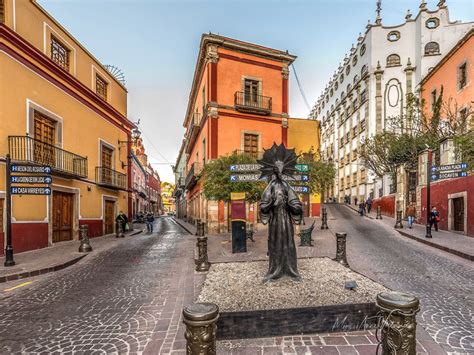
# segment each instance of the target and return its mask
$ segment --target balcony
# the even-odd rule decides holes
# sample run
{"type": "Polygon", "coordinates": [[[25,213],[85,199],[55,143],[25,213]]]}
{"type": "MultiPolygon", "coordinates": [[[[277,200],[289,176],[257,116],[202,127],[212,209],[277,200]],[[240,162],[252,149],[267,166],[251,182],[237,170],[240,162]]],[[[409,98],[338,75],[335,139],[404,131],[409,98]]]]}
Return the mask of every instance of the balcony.
{"type": "Polygon", "coordinates": [[[87,158],[81,156],[28,136],[8,136],[9,148],[9,152],[12,160],[16,162],[20,162],[24,163],[49,166],[55,174],[76,177],[87,178],[88,172],[88,165],[87,158]]]}
{"type": "Polygon", "coordinates": [[[202,170],[201,165],[200,163],[196,162],[194,162],[189,170],[185,180],[185,188],[188,190],[195,186],[198,180],[198,177],[202,170]]]}
{"type": "Polygon", "coordinates": [[[127,178],[125,174],[119,172],[109,168],[105,167],[96,167],[95,174],[95,180],[98,185],[106,187],[113,189],[122,190],[126,190],[127,186],[127,178]]]}
{"type": "Polygon", "coordinates": [[[255,95],[247,94],[244,92],[236,92],[234,97],[234,101],[235,109],[238,111],[257,114],[268,115],[272,112],[272,98],[260,95],[255,95]]]}
{"type": "Polygon", "coordinates": [[[198,135],[200,129],[200,125],[202,116],[200,113],[196,112],[194,113],[193,114],[193,118],[191,123],[186,134],[187,143],[185,151],[188,155],[190,153],[194,145],[194,143],[198,135]]]}

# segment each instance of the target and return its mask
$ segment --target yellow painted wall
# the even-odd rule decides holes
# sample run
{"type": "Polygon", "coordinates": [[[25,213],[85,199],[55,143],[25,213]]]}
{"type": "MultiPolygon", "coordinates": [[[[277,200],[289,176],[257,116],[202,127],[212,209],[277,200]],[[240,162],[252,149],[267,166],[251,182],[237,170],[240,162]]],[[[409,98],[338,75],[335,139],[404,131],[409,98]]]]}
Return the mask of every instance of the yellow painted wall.
{"type": "MultiPolygon", "coordinates": [[[[320,128],[319,121],[313,120],[294,118],[288,118],[288,148],[294,148],[297,154],[307,152],[312,149],[316,153],[319,153],[320,149],[320,128]]],[[[311,194],[310,199],[310,203],[320,203],[320,194],[311,194]]]]}

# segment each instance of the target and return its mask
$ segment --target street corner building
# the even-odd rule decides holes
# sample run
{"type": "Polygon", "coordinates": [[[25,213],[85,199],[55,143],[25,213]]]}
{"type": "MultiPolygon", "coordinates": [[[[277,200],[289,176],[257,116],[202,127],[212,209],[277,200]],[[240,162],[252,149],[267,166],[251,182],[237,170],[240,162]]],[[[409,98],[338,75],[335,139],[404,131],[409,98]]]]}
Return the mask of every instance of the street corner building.
{"type": "Polygon", "coordinates": [[[13,164],[48,166],[52,169],[51,195],[12,195],[12,238],[14,251],[18,252],[50,246],[57,242],[78,239],[79,225],[88,225],[90,237],[94,237],[115,232],[115,215],[121,210],[128,214],[131,201],[128,190],[130,173],[130,144],[133,125],[127,118],[127,93],[121,72],[117,68],[103,65],[72,36],[34,0],[1,0],[0,5],[0,177],[0,243],[4,244],[6,182],[6,158],[9,153],[13,164]]]}
{"type": "MultiPolygon", "coordinates": [[[[289,116],[289,67],[296,58],[287,52],[213,34],[203,34],[201,41],[184,124],[185,135],[174,170],[176,177],[176,186],[174,194],[178,218],[184,218],[192,222],[198,219],[204,221],[210,233],[227,231],[229,208],[224,201],[208,201],[203,194],[203,187],[199,177],[204,165],[210,160],[235,153],[248,155],[254,158],[261,158],[264,149],[270,148],[274,142],[278,144],[282,143],[298,151],[304,149],[304,143],[291,133],[291,120],[289,116]]],[[[258,220],[258,208],[254,205],[247,204],[247,221],[253,222],[258,220]]],[[[312,140],[314,148],[319,144],[318,126],[314,126],[312,140]]],[[[319,196],[314,196],[314,203],[319,203],[319,196]]],[[[308,197],[306,204],[310,210],[310,202],[308,197]]],[[[294,126],[302,126],[295,121],[294,126]]]]}

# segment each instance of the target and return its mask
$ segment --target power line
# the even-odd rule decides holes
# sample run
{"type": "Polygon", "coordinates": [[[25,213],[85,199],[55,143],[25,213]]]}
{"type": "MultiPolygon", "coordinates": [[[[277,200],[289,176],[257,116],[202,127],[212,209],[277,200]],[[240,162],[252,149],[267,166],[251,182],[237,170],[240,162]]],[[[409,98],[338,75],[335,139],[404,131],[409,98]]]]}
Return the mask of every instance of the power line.
{"type": "Polygon", "coordinates": [[[155,150],[158,154],[159,155],[167,162],[165,163],[172,165],[172,164],[158,149],[153,143],[145,134],[142,129],[142,132],[141,132],[148,142],[155,150]]]}
{"type": "Polygon", "coordinates": [[[293,69],[297,84],[300,92],[305,104],[306,104],[308,111],[311,111],[311,108],[305,95],[298,77],[294,64],[291,64],[291,66],[293,69]]]}

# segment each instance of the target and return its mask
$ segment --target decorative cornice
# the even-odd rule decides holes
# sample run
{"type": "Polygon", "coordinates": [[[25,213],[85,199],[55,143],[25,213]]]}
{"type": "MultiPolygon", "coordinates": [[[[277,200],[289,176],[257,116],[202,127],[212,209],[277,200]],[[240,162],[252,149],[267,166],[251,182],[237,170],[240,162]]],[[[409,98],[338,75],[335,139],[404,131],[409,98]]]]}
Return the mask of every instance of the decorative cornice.
{"type": "Polygon", "coordinates": [[[219,57],[216,45],[209,45],[207,48],[206,58],[206,62],[217,63],[219,59],[219,57]]]}
{"type": "Polygon", "coordinates": [[[282,75],[283,79],[288,79],[289,77],[289,71],[288,66],[283,66],[282,69],[282,75]]]}

